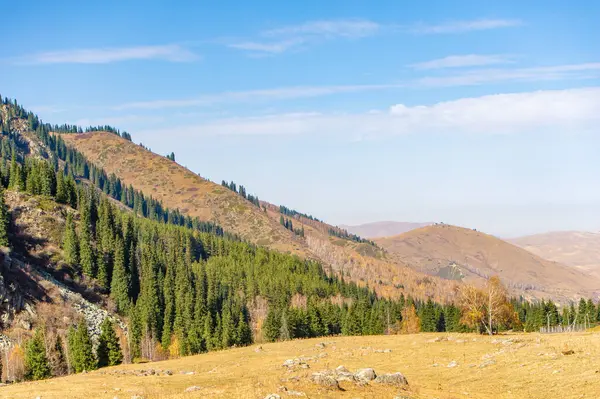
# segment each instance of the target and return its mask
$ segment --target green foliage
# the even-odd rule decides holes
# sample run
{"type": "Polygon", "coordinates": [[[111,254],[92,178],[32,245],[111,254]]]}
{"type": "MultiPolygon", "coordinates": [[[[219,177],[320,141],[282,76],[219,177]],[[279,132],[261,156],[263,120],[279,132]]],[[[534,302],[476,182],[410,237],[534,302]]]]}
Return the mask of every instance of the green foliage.
{"type": "Polygon", "coordinates": [[[72,213],[68,213],[66,221],[65,230],[63,237],[63,248],[65,261],[71,266],[75,265],[79,263],[79,241],[76,233],[75,226],[72,213]]]}
{"type": "Polygon", "coordinates": [[[39,380],[51,377],[51,371],[47,357],[44,341],[44,336],[41,330],[38,329],[30,340],[26,343],[25,358],[25,366],[26,372],[24,377],[28,380],[39,380]]]}
{"type": "Polygon", "coordinates": [[[101,324],[101,333],[99,339],[97,350],[98,367],[113,366],[121,364],[123,360],[123,356],[117,335],[115,331],[114,326],[110,319],[107,316],[101,324]]]}
{"type": "Polygon", "coordinates": [[[78,373],[80,372],[93,370],[97,368],[97,362],[93,352],[92,344],[85,320],[82,319],[77,328],[78,329],[71,328],[68,333],[69,357],[71,366],[74,372],[78,373]]]}

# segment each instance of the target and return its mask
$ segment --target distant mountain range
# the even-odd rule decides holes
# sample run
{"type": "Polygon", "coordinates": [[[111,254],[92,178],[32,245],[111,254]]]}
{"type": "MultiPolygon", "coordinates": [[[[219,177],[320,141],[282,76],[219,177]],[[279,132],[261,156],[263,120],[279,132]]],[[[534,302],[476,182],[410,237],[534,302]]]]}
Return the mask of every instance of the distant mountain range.
{"type": "Polygon", "coordinates": [[[406,222],[384,221],[379,222],[375,222],[358,225],[341,225],[340,227],[351,233],[356,234],[362,237],[367,238],[386,237],[401,234],[409,231],[415,229],[431,225],[434,223],[428,222],[423,223],[419,222],[406,222]]]}
{"type": "Polygon", "coordinates": [[[600,232],[564,231],[558,231],[506,240],[546,259],[562,263],[569,266],[575,267],[584,271],[600,276],[600,232]]]}

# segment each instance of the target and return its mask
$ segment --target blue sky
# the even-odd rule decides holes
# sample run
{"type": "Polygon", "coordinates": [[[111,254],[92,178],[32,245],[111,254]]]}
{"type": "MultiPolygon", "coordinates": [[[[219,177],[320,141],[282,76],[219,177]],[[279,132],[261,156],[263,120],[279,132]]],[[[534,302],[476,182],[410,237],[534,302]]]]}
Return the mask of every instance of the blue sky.
{"type": "Polygon", "coordinates": [[[264,199],[309,213],[336,224],[353,224],[379,220],[438,221],[471,227],[506,237],[555,230],[600,230],[600,134],[600,49],[598,45],[600,4],[590,1],[417,2],[377,1],[231,2],[192,2],[169,5],[165,2],[73,2],[45,3],[22,1],[11,5],[11,18],[3,18],[3,32],[9,32],[0,53],[0,94],[15,98],[50,123],[109,124],[130,132],[135,140],[162,154],[175,152],[178,162],[214,181],[233,179],[264,199]]]}

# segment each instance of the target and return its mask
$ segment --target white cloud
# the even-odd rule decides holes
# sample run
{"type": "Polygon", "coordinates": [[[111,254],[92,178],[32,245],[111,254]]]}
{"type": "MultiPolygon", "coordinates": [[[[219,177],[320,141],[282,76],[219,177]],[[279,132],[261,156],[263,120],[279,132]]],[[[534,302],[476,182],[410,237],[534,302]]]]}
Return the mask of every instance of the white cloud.
{"type": "Polygon", "coordinates": [[[469,55],[454,55],[419,63],[417,63],[410,65],[412,68],[422,70],[466,67],[513,63],[513,57],[508,55],[481,55],[471,54],[469,55]]]}
{"type": "Polygon", "coordinates": [[[433,76],[420,78],[415,81],[413,85],[427,87],[439,87],[462,86],[476,85],[512,81],[535,81],[577,79],[585,79],[596,78],[600,76],[600,63],[585,63],[583,64],[575,64],[544,67],[521,68],[511,69],[484,69],[469,71],[453,75],[433,76]]]}
{"type": "Polygon", "coordinates": [[[228,44],[227,47],[248,51],[254,55],[261,54],[278,54],[298,47],[304,44],[313,44],[317,42],[339,38],[354,39],[374,35],[381,29],[381,25],[372,21],[366,20],[359,19],[355,20],[333,20],[311,21],[300,24],[262,31],[259,35],[259,39],[242,41],[228,44]],[[262,38],[270,39],[265,41],[262,38]]]}
{"type": "MultiPolygon", "coordinates": [[[[197,125],[185,126],[169,129],[170,134],[174,132],[183,136],[206,135],[331,135],[350,140],[374,138],[403,134],[421,134],[436,133],[459,134],[574,133],[595,130],[600,122],[600,86],[590,88],[490,95],[473,98],[466,98],[429,105],[408,106],[401,104],[392,105],[386,113],[330,114],[316,113],[271,115],[267,116],[223,119],[197,125]]],[[[167,131],[144,131],[143,134],[163,134],[167,131]]]]}
{"type": "Polygon", "coordinates": [[[427,25],[423,24],[415,26],[412,30],[413,33],[420,34],[446,34],[461,33],[473,31],[489,30],[501,28],[513,27],[523,25],[522,21],[515,19],[476,19],[478,20],[456,21],[434,25],[427,25]]]}
{"type": "Polygon", "coordinates": [[[271,37],[306,35],[324,37],[337,37],[356,38],[368,36],[375,34],[381,27],[379,24],[368,20],[326,20],[322,21],[310,21],[303,24],[290,26],[264,31],[261,35],[271,37]]]}
{"type": "Polygon", "coordinates": [[[189,50],[178,45],[173,44],[171,45],[145,46],[131,47],[79,49],[45,52],[39,53],[21,57],[15,61],[20,64],[54,64],[69,63],[92,64],[101,64],[131,60],[139,60],[158,59],[173,62],[182,62],[193,61],[199,57],[189,50]]]}
{"type": "Polygon", "coordinates": [[[349,85],[327,86],[307,86],[287,87],[271,89],[255,90],[231,92],[226,92],[209,95],[205,95],[190,99],[163,100],[127,103],[118,106],[114,109],[156,109],[178,107],[199,107],[222,103],[256,102],[257,101],[277,101],[301,98],[317,97],[345,93],[354,93],[358,92],[382,90],[403,87],[399,84],[382,84],[380,85],[349,85]]]}
{"type": "Polygon", "coordinates": [[[304,43],[304,40],[297,38],[296,39],[292,39],[273,42],[260,42],[252,41],[229,44],[228,47],[258,53],[278,54],[304,43]]]}

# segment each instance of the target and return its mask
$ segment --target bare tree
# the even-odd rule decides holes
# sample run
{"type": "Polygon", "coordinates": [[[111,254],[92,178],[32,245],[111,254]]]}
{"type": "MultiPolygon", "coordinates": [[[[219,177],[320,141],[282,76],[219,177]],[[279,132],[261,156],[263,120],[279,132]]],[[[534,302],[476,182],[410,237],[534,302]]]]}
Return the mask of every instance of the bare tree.
{"type": "Polygon", "coordinates": [[[462,312],[462,322],[480,332],[484,329],[491,336],[499,325],[508,324],[515,321],[515,313],[512,305],[509,301],[507,291],[497,276],[493,276],[487,282],[483,290],[477,288],[471,285],[465,285],[459,289],[459,301],[462,312]]]}

